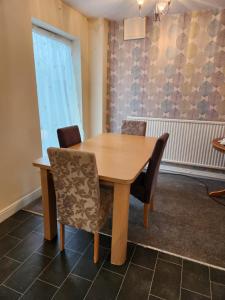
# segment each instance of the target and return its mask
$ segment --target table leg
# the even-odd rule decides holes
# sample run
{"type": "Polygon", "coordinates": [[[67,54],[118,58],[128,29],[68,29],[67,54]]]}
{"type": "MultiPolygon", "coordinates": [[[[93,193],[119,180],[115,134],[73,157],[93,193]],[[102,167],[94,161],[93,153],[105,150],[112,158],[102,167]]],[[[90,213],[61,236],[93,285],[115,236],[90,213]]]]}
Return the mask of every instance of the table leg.
{"type": "Polygon", "coordinates": [[[56,204],[56,200],[54,187],[52,175],[49,170],[45,169],[41,169],[40,172],[41,176],[42,198],[43,209],[44,217],[44,235],[45,239],[50,240],[52,240],[57,234],[57,221],[56,204]]]}
{"type": "Polygon", "coordinates": [[[129,204],[130,188],[130,184],[124,184],[114,183],[114,190],[113,213],[112,233],[111,256],[111,263],[115,265],[121,265],[125,262],[126,258],[127,247],[128,227],[129,204]]]}
{"type": "Polygon", "coordinates": [[[209,194],[210,196],[217,197],[225,195],[225,189],[223,190],[210,192],[209,194]]]}

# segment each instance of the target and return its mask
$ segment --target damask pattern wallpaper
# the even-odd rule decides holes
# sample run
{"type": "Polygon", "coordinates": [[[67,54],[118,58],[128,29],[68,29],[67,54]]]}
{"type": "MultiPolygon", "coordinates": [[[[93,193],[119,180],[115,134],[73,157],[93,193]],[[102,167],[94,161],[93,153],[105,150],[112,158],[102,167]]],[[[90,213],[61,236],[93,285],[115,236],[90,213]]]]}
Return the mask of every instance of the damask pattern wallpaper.
{"type": "Polygon", "coordinates": [[[109,31],[108,76],[107,109],[107,127],[109,131],[120,131],[122,120],[129,116],[159,117],[168,118],[225,121],[225,10],[219,12],[210,11],[189,13],[181,15],[170,15],[163,17],[160,23],[153,22],[149,17],[147,23],[147,35],[145,39],[127,41],[123,41],[123,22],[110,22],[109,31]]]}

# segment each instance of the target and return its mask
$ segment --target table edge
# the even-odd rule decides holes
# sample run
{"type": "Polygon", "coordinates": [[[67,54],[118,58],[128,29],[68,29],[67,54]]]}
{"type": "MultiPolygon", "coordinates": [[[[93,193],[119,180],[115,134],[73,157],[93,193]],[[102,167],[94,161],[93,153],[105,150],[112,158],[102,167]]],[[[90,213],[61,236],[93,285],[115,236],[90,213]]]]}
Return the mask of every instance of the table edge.
{"type": "MultiPolygon", "coordinates": [[[[141,167],[139,171],[134,178],[128,180],[122,179],[113,178],[99,175],[99,180],[100,180],[113,183],[124,184],[132,184],[136,179],[140,173],[141,173],[145,166],[148,162],[148,159],[142,167],[141,167]]],[[[45,170],[50,172],[51,168],[50,169],[50,165],[43,165],[39,163],[34,162],[31,164],[35,167],[39,168],[41,170],[45,170]]]]}
{"type": "Polygon", "coordinates": [[[223,152],[225,152],[225,146],[222,145],[217,142],[223,138],[217,138],[215,139],[211,142],[213,147],[217,150],[223,152]]]}
{"type": "MultiPolygon", "coordinates": [[[[128,179],[120,179],[109,177],[99,175],[99,179],[104,181],[121,184],[132,184],[143,170],[147,163],[148,163],[150,156],[143,164],[140,168],[138,173],[135,176],[135,177],[128,179]]],[[[42,169],[40,170],[44,170],[51,171],[50,164],[44,162],[44,157],[39,157],[39,158],[34,160],[32,164],[33,166],[42,169]],[[43,163],[40,162],[43,160],[43,163]]],[[[119,135],[121,134],[113,133],[104,133],[99,136],[107,134],[114,135],[119,135]]],[[[149,139],[155,138],[157,141],[157,138],[155,137],[149,136],[145,136],[145,138],[151,138],[149,139]]]]}

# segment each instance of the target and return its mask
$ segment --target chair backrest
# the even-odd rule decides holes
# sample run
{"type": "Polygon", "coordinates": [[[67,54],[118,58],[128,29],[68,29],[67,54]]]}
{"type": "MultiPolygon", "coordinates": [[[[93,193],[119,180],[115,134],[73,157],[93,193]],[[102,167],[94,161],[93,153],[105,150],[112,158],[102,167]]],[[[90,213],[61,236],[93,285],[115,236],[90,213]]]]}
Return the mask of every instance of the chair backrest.
{"type": "Polygon", "coordinates": [[[79,128],[77,125],[73,125],[75,126],[70,126],[62,128],[57,129],[57,132],[59,144],[61,148],[67,148],[74,145],[81,143],[81,138],[79,128]]]}
{"type": "Polygon", "coordinates": [[[159,137],[154,148],[151,158],[150,158],[146,174],[145,181],[146,192],[145,199],[149,201],[150,201],[155,191],[158,175],[159,169],[163,154],[164,150],[166,146],[169,135],[168,133],[164,133],[163,135],[159,137]]]}
{"type": "Polygon", "coordinates": [[[134,135],[145,136],[146,132],[146,122],[144,121],[125,120],[124,120],[122,121],[121,132],[123,134],[134,135]]]}
{"type": "Polygon", "coordinates": [[[91,153],[76,151],[72,149],[48,148],[48,155],[50,161],[56,195],[57,208],[59,220],[61,223],[74,226],[94,233],[98,227],[100,206],[100,196],[99,179],[98,175],[95,155],[91,153]]]}

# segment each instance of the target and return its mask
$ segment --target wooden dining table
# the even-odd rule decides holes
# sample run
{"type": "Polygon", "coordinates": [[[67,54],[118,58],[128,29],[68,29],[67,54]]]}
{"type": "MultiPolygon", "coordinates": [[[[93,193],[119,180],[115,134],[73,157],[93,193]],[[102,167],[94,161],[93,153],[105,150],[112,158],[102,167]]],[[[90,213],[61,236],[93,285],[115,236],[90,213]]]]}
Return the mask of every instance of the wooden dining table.
{"type": "MultiPolygon", "coordinates": [[[[222,138],[217,138],[212,141],[212,145],[216,150],[221,152],[225,154],[225,145],[220,144],[220,140],[222,140],[222,138]]],[[[225,194],[225,189],[224,189],[217,191],[213,191],[209,193],[209,195],[215,197],[224,196],[225,194]]]]}
{"type": "MultiPolygon", "coordinates": [[[[152,154],[157,138],[153,137],[148,137],[129,135],[108,133],[104,133],[93,138],[88,139],[81,143],[70,147],[75,150],[91,152],[95,154],[100,182],[111,183],[114,187],[112,226],[111,259],[111,263],[117,265],[122,265],[126,259],[128,232],[129,200],[130,192],[130,187],[147,163],[152,154]]],[[[56,200],[53,181],[50,164],[47,157],[42,157],[33,162],[33,166],[40,168],[44,221],[44,238],[51,241],[57,234],[57,221],[56,200]]]]}

